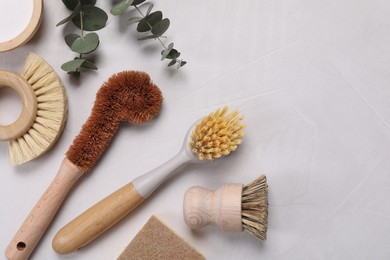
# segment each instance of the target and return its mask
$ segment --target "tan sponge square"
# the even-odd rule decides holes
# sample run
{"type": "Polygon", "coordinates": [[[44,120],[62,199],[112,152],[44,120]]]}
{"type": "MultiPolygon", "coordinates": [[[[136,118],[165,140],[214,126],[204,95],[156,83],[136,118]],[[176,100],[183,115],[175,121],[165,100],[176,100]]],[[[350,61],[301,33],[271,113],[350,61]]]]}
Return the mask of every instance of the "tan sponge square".
{"type": "Polygon", "coordinates": [[[156,259],[161,260],[167,259],[172,260],[191,259],[195,260],[202,259],[202,260],[206,258],[196,250],[163,223],[156,217],[152,216],[127,247],[118,258],[118,260],[133,260],[148,259],[152,260],[156,259]]]}

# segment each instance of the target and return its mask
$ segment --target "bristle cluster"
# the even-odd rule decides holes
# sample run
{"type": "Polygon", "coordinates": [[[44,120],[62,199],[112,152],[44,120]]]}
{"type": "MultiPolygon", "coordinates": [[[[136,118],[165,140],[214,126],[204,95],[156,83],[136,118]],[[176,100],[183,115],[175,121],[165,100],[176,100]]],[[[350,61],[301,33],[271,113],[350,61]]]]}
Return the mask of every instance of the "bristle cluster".
{"type": "Polygon", "coordinates": [[[242,122],[243,116],[236,110],[228,114],[228,107],[224,107],[223,109],[219,109],[215,112],[210,114],[202,119],[195,127],[191,135],[191,140],[189,144],[193,152],[197,154],[200,160],[206,159],[211,160],[222,156],[227,155],[231,152],[236,150],[238,145],[243,141],[239,138],[245,135],[243,130],[245,126],[242,122]]]}
{"type": "Polygon", "coordinates": [[[158,87],[152,83],[148,74],[143,72],[133,71],[124,71],[113,75],[103,84],[96,95],[96,99],[91,114],[66,154],[66,157],[74,164],[82,169],[86,172],[92,168],[107,147],[122,121],[127,121],[137,125],[145,123],[153,118],[159,113],[163,99],[162,94],[158,87]]]}
{"type": "Polygon", "coordinates": [[[263,241],[266,240],[267,231],[268,213],[268,187],[267,183],[266,176],[263,175],[248,185],[244,186],[242,194],[242,222],[244,230],[252,234],[263,241]]]}
{"type": "Polygon", "coordinates": [[[67,103],[65,90],[63,85],[59,78],[49,64],[37,55],[31,53],[28,57],[27,61],[21,76],[26,79],[33,89],[37,98],[38,107],[36,119],[29,131],[20,137],[9,142],[9,151],[12,165],[17,165],[31,160],[41,155],[51,147],[59,137],[63,129],[66,120],[67,108],[67,103]]]}

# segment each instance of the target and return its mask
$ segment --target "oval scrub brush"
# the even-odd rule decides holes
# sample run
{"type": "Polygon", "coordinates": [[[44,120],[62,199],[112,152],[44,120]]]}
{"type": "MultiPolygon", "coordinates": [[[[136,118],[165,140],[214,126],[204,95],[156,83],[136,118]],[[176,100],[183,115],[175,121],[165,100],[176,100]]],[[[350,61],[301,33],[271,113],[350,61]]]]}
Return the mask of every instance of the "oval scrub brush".
{"type": "Polygon", "coordinates": [[[126,121],[138,125],[147,122],[159,113],[162,102],[162,96],[160,90],[150,80],[149,76],[144,72],[125,71],[112,76],[102,86],[99,90],[96,96],[96,100],[90,116],[71,146],[67,152],[66,157],[63,161],[57,174],[52,182],[25,220],[6,249],[6,255],[8,259],[27,259],[34,249],[51,222],[67,194],[76,181],[85,173],[92,169],[92,168],[110,142],[122,121],[126,121]]]}
{"type": "Polygon", "coordinates": [[[263,241],[266,240],[268,213],[268,187],[266,177],[263,175],[251,183],[245,186],[241,184],[226,184],[221,188],[215,191],[211,191],[198,186],[191,187],[186,191],[184,201],[184,218],[187,225],[193,229],[198,229],[212,223],[216,223],[223,231],[241,231],[245,230],[263,241]]]}
{"type": "Polygon", "coordinates": [[[22,100],[22,112],[15,122],[6,126],[0,126],[0,140],[9,142],[9,153],[12,165],[18,165],[27,162],[38,157],[51,148],[61,134],[65,124],[67,112],[67,103],[65,89],[60,79],[50,65],[44,60],[31,52],[27,59],[24,69],[20,75],[16,73],[7,71],[0,71],[0,88],[7,86],[12,88],[17,91],[22,100]]]}
{"type": "Polygon", "coordinates": [[[90,208],[61,229],[56,235],[53,241],[53,248],[57,253],[62,254],[70,253],[86,245],[129,213],[155,190],[159,185],[172,176],[182,167],[191,163],[198,163],[212,160],[227,155],[236,150],[237,146],[241,143],[240,137],[244,135],[243,129],[244,125],[241,123],[243,116],[236,111],[227,114],[228,107],[226,107],[210,114],[202,119],[190,129],[186,137],[181,150],[176,156],[164,164],[149,172],[134,179],[133,182],[126,185],[90,208]]]}

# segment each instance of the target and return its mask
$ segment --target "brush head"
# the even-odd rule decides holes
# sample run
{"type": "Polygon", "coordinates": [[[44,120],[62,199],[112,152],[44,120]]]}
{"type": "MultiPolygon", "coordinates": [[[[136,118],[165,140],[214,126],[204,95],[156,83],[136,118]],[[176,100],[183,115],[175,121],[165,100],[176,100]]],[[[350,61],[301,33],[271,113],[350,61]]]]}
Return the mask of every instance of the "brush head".
{"type": "Polygon", "coordinates": [[[199,160],[205,160],[203,159],[212,160],[227,155],[236,150],[238,145],[243,141],[239,138],[245,135],[243,130],[245,126],[242,122],[243,116],[239,114],[239,112],[235,110],[230,113],[227,113],[229,107],[224,107],[223,109],[219,109],[215,112],[210,114],[202,119],[195,125],[194,129],[191,133],[189,145],[194,153],[197,155],[199,160]]]}
{"type": "Polygon", "coordinates": [[[163,99],[162,94],[158,87],[151,82],[149,75],[143,72],[131,71],[125,71],[113,75],[104,83],[97,93],[95,102],[90,116],[71,146],[66,155],[71,162],[85,171],[89,171],[98,160],[116,132],[119,126],[120,122],[126,121],[138,125],[145,123],[153,118],[159,113],[163,99]]]}
{"type": "Polygon", "coordinates": [[[9,152],[12,165],[18,165],[29,161],[42,155],[53,146],[60,136],[65,124],[67,116],[67,102],[65,89],[60,79],[51,66],[44,60],[35,54],[31,53],[28,57],[24,68],[20,76],[27,82],[26,86],[31,88],[36,98],[36,115],[27,131],[13,140],[9,140],[9,152]]]}
{"type": "Polygon", "coordinates": [[[268,188],[266,176],[263,175],[251,183],[243,187],[242,196],[242,221],[243,229],[260,239],[264,241],[267,236],[268,210],[268,188]]]}

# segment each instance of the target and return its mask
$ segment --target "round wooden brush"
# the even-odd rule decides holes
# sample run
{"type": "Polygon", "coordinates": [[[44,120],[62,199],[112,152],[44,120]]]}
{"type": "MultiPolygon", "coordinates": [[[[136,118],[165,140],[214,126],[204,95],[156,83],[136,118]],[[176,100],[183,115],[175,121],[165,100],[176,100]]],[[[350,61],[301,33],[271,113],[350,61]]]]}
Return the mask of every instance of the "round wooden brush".
{"type": "Polygon", "coordinates": [[[138,125],[147,122],[158,114],[162,103],[162,96],[160,90],[150,80],[149,76],[144,72],[125,71],[112,76],[103,85],[99,90],[96,96],[96,100],[90,116],[71,146],[68,151],[55,178],[30,213],[6,249],[6,256],[10,259],[27,259],[48,227],[73,184],[86,172],[92,169],[92,168],[110,142],[119,127],[120,122],[125,121],[138,125]]]}
{"type": "Polygon", "coordinates": [[[240,137],[244,135],[243,130],[244,126],[241,122],[244,117],[236,111],[227,114],[228,107],[225,107],[207,116],[202,119],[190,129],[186,137],[181,150],[176,156],[164,164],[149,172],[134,179],[133,182],[126,185],[99,202],[80,215],[60,230],[56,235],[53,241],[53,248],[57,253],[62,254],[70,253],[86,245],[112,226],[129,213],[155,190],[159,185],[172,176],[182,167],[191,163],[198,163],[212,160],[227,155],[236,150],[237,146],[241,143],[240,137]]]}
{"type": "Polygon", "coordinates": [[[216,223],[223,231],[241,231],[245,230],[258,238],[262,240],[266,240],[268,212],[268,189],[266,177],[263,175],[248,185],[244,186],[241,184],[226,184],[221,188],[215,191],[211,191],[198,186],[191,187],[186,191],[184,201],[184,218],[187,225],[193,229],[198,229],[212,223],[216,223]]]}
{"type": "Polygon", "coordinates": [[[15,122],[6,126],[0,126],[0,140],[9,142],[9,153],[12,165],[18,165],[27,162],[38,157],[50,149],[57,140],[62,132],[65,124],[67,112],[67,103],[65,89],[60,79],[50,65],[44,60],[31,52],[27,59],[24,69],[20,75],[16,73],[7,71],[0,71],[0,87],[8,86],[16,90],[22,99],[22,112],[15,122]]]}

